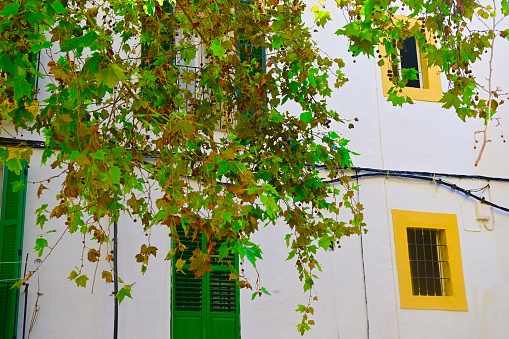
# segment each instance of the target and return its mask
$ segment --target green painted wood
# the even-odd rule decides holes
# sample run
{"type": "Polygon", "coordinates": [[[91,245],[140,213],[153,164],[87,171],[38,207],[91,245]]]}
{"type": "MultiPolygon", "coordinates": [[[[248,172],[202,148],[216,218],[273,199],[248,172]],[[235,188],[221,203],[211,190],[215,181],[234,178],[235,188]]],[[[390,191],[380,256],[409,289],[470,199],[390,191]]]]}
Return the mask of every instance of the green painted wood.
{"type": "MultiPolygon", "coordinates": [[[[172,339],[240,339],[239,289],[235,281],[229,281],[230,269],[228,265],[237,267],[237,261],[234,255],[226,257],[220,263],[218,255],[212,255],[211,259],[213,272],[205,274],[201,279],[195,279],[193,273],[188,271],[189,261],[183,268],[186,274],[177,271],[173,265],[172,294],[172,339]]],[[[191,257],[192,250],[198,247],[205,251],[206,245],[206,240],[201,238],[201,233],[194,238],[186,237],[183,229],[179,226],[176,231],[181,241],[188,249],[181,258],[187,260],[191,257]]],[[[216,243],[216,249],[222,244],[216,243]]]]}
{"type": "Polygon", "coordinates": [[[199,339],[203,338],[204,328],[204,318],[201,314],[197,316],[187,315],[183,314],[176,317],[174,323],[173,334],[173,338],[178,339],[199,339]]]}
{"type": "Polygon", "coordinates": [[[24,215],[26,196],[26,190],[13,192],[12,185],[15,182],[22,181],[26,184],[26,173],[27,167],[25,163],[20,174],[18,175],[11,171],[4,169],[3,176],[3,182],[2,203],[0,213],[0,337],[5,339],[16,338],[17,328],[17,319],[19,295],[19,290],[10,288],[21,276],[21,269],[24,215]]]}

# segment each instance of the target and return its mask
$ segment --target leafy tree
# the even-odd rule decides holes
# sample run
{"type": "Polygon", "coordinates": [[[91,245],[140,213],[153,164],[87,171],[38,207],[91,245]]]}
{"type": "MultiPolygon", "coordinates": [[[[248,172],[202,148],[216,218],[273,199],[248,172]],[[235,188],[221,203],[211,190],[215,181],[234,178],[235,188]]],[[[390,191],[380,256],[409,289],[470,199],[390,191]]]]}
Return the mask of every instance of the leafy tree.
{"type": "MultiPolygon", "coordinates": [[[[311,292],[319,265],[314,254],[344,236],[359,234],[364,225],[361,204],[354,200],[355,187],[344,172],[352,165],[348,141],[329,128],[330,122],[344,122],[336,111],[326,105],[334,87],[341,87],[346,81],[343,59],[322,54],[312,36],[315,27],[301,19],[305,10],[314,12],[316,26],[324,26],[331,18],[331,11],[345,11],[347,24],[331,22],[340,26],[336,34],[348,37],[353,55],[365,54],[373,58],[379,44],[388,51],[379,61],[398,60],[398,42],[414,35],[430,64],[439,66],[452,84],[442,99],[445,108],[454,108],[461,119],[482,117],[487,126],[506,94],[491,85],[491,57],[488,88],[471,75],[471,67],[486,50],[492,57],[495,39],[507,37],[508,30],[496,29],[508,12],[508,0],[503,0],[500,6],[484,6],[472,0],[444,1],[336,1],[335,8],[326,8],[322,1],[309,8],[304,1],[174,0],[167,2],[160,0],[15,0],[0,3],[0,97],[2,120],[47,137],[42,163],[61,170],[63,182],[55,207],[41,206],[37,211],[37,223],[43,228],[48,218],[65,218],[66,232],[91,236],[97,243],[87,246],[84,256],[92,263],[108,260],[109,227],[100,220],[116,221],[121,213],[127,213],[139,224],[141,234],[160,224],[166,226],[176,246],[166,254],[166,259],[180,259],[187,247],[180,242],[177,230],[180,226],[190,238],[202,233],[208,240],[207,251],[193,250],[190,268],[198,278],[210,268],[210,254],[238,254],[255,265],[263,250],[249,239],[258,228],[283,219],[289,230],[286,239],[290,258],[295,258],[304,290],[311,292]],[[34,77],[45,83],[43,100],[37,101],[34,77]],[[394,16],[403,10],[419,24],[406,24],[394,16]],[[473,31],[469,25],[480,18],[493,24],[473,31]],[[350,210],[351,220],[341,220],[339,210],[350,210]],[[423,27],[433,35],[435,41],[427,40],[423,27]],[[37,53],[43,53],[39,65],[35,62],[37,53]]],[[[33,151],[28,147],[21,151],[0,150],[0,157],[9,169],[20,171],[22,159],[28,160],[33,151]]],[[[395,104],[412,101],[398,91],[416,74],[402,71],[402,79],[394,77],[389,99],[395,104]]],[[[136,257],[143,272],[158,249],[147,240],[136,257]]],[[[304,317],[298,328],[302,334],[311,326],[312,306],[298,305],[304,317]]],[[[88,279],[78,267],[68,277],[84,288],[88,279]]],[[[40,237],[36,245],[39,254],[48,256],[48,242],[40,237]]],[[[114,272],[103,271],[102,276],[108,284],[114,272]]],[[[240,273],[239,286],[251,286],[240,273]]],[[[119,297],[131,296],[128,284],[119,297]]],[[[37,193],[41,196],[46,188],[41,182],[37,193]]],[[[254,293],[264,292],[259,285],[254,293]]]]}
{"type": "MultiPolygon", "coordinates": [[[[106,1],[22,1],[2,3],[0,54],[2,118],[13,122],[14,126],[46,135],[43,163],[62,170],[63,184],[56,198],[59,203],[50,211],[46,205],[39,208],[37,222],[42,228],[48,218],[63,218],[69,232],[91,236],[96,242],[95,247],[88,243],[84,255],[89,262],[98,263],[108,252],[109,228],[99,222],[107,218],[114,223],[121,213],[128,213],[140,226],[140,235],[156,225],[165,225],[176,246],[166,254],[166,259],[179,259],[186,248],[180,241],[176,229],[181,226],[191,238],[201,233],[208,239],[207,252],[195,249],[190,258],[190,269],[198,278],[209,270],[212,252],[225,256],[233,252],[255,265],[263,251],[249,238],[260,227],[283,219],[288,227],[289,258],[294,257],[305,291],[311,291],[315,277],[313,271],[320,266],[314,257],[319,247],[327,249],[335,239],[358,232],[363,224],[360,204],[355,201],[353,188],[343,170],[351,165],[348,141],[325,129],[332,120],[340,121],[339,114],[327,107],[326,98],[332,93],[328,83],[331,66],[342,62],[321,55],[301,17],[305,6],[301,3],[218,1],[173,2],[120,0],[106,1]],[[37,97],[32,79],[36,76],[46,81],[47,98],[39,102],[39,110],[32,109],[37,97]],[[326,182],[317,164],[327,170],[326,178],[340,180],[342,191],[326,182]],[[353,211],[351,221],[340,221],[338,215],[341,207],[353,211]],[[281,107],[290,100],[300,107],[291,113],[281,107]],[[33,62],[34,54],[43,52],[39,70],[33,62]],[[204,61],[195,67],[188,66],[202,52],[204,61]]],[[[147,240],[136,257],[144,273],[151,256],[156,256],[158,249],[147,240]]],[[[88,277],[78,267],[68,277],[84,288],[88,277]]],[[[20,157],[11,159],[8,151],[3,158],[9,168],[18,169],[20,157]]],[[[49,241],[39,237],[37,244],[38,253],[43,255],[49,241]]],[[[112,272],[101,273],[106,282],[112,281],[112,272]]],[[[241,275],[239,286],[251,286],[241,275]]],[[[38,196],[47,188],[39,183],[38,196]]]]}

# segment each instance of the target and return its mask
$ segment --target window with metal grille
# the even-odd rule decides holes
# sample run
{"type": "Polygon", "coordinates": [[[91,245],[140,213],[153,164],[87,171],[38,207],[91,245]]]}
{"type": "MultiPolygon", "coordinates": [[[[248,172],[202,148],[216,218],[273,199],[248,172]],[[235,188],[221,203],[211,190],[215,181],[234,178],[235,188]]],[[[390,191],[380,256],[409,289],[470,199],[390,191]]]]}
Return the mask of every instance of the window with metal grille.
{"type": "Polygon", "coordinates": [[[462,264],[459,232],[456,214],[426,212],[391,209],[394,231],[394,238],[400,302],[400,307],[409,309],[448,310],[464,311],[468,310],[462,264]]]}
{"type": "Polygon", "coordinates": [[[412,228],[407,228],[408,252],[409,256],[412,287],[412,291],[413,295],[435,296],[441,296],[446,295],[446,280],[451,279],[446,275],[448,263],[446,259],[446,253],[447,249],[444,241],[443,231],[436,229],[412,228]]]}

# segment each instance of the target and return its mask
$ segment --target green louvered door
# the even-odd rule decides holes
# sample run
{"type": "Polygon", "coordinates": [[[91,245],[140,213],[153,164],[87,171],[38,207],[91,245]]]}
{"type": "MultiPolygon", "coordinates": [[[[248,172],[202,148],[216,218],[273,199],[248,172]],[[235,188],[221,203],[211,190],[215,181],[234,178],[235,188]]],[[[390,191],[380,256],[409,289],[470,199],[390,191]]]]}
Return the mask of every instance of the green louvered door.
{"type": "Polygon", "coordinates": [[[19,290],[9,288],[21,277],[22,243],[23,227],[26,193],[25,189],[15,192],[12,189],[12,184],[20,181],[24,181],[26,187],[26,173],[27,169],[25,165],[19,175],[4,168],[3,175],[2,202],[0,216],[0,338],[10,339],[16,338],[17,318],[19,290]]]}
{"type": "Polygon", "coordinates": [[[223,259],[222,265],[219,264],[217,256],[212,256],[212,273],[207,273],[200,279],[195,279],[193,273],[188,270],[192,250],[198,247],[204,249],[205,244],[200,235],[193,241],[189,238],[185,238],[183,230],[179,227],[179,234],[180,240],[187,248],[182,259],[187,261],[183,268],[186,275],[173,269],[172,310],[172,331],[173,339],[240,339],[239,290],[235,280],[229,280],[230,271],[227,264],[235,265],[235,257],[231,256],[223,259]]]}

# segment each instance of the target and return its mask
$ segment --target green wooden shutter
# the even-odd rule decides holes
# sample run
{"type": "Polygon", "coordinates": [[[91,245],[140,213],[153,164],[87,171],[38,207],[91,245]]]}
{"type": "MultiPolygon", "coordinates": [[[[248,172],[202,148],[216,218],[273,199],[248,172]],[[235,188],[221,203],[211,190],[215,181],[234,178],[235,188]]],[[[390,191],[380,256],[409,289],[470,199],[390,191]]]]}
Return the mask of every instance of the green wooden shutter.
{"type": "Polygon", "coordinates": [[[26,175],[27,167],[25,163],[19,175],[4,168],[3,182],[2,203],[0,215],[0,337],[5,339],[16,338],[18,302],[19,296],[19,290],[10,288],[21,276],[22,244],[23,226],[26,195],[26,189],[16,192],[12,192],[12,183],[20,181],[24,181],[26,186],[26,175]]]}
{"type": "MultiPolygon", "coordinates": [[[[229,280],[230,271],[229,266],[237,267],[236,263],[236,259],[234,255],[223,258],[222,262],[218,262],[219,256],[214,254],[211,258],[211,267],[213,271],[207,275],[209,290],[209,311],[208,315],[209,325],[209,339],[217,338],[234,339],[240,338],[240,328],[239,297],[239,289],[235,280],[229,280]]],[[[221,242],[217,242],[216,248],[221,247],[221,242]]]]}
{"type": "Polygon", "coordinates": [[[188,248],[183,254],[182,259],[188,263],[182,268],[186,273],[177,272],[174,265],[173,274],[172,299],[173,303],[172,314],[173,339],[199,339],[204,338],[204,334],[206,330],[206,315],[205,308],[203,304],[206,296],[203,279],[195,279],[194,273],[188,271],[189,265],[189,259],[192,255],[192,251],[197,247],[202,248],[202,240],[199,234],[195,240],[185,236],[184,230],[178,226],[178,234],[181,242],[188,248]]]}
{"type": "Polygon", "coordinates": [[[229,279],[229,271],[215,270],[209,274],[210,298],[209,327],[209,339],[215,338],[234,339],[240,338],[240,321],[238,305],[239,293],[236,281],[229,279]]]}
{"type": "MultiPolygon", "coordinates": [[[[239,289],[235,280],[229,280],[230,270],[228,265],[237,266],[236,258],[232,255],[225,258],[219,263],[217,255],[212,255],[211,260],[211,268],[213,272],[205,274],[201,279],[195,279],[193,273],[188,270],[189,266],[188,262],[183,268],[186,273],[176,272],[175,265],[173,270],[172,303],[172,331],[173,339],[240,339],[239,289]]],[[[181,259],[189,260],[193,249],[200,247],[205,250],[206,240],[199,236],[194,240],[186,238],[182,228],[178,227],[178,233],[181,242],[188,247],[181,259]]],[[[218,243],[216,249],[222,244],[218,243]]]]}

